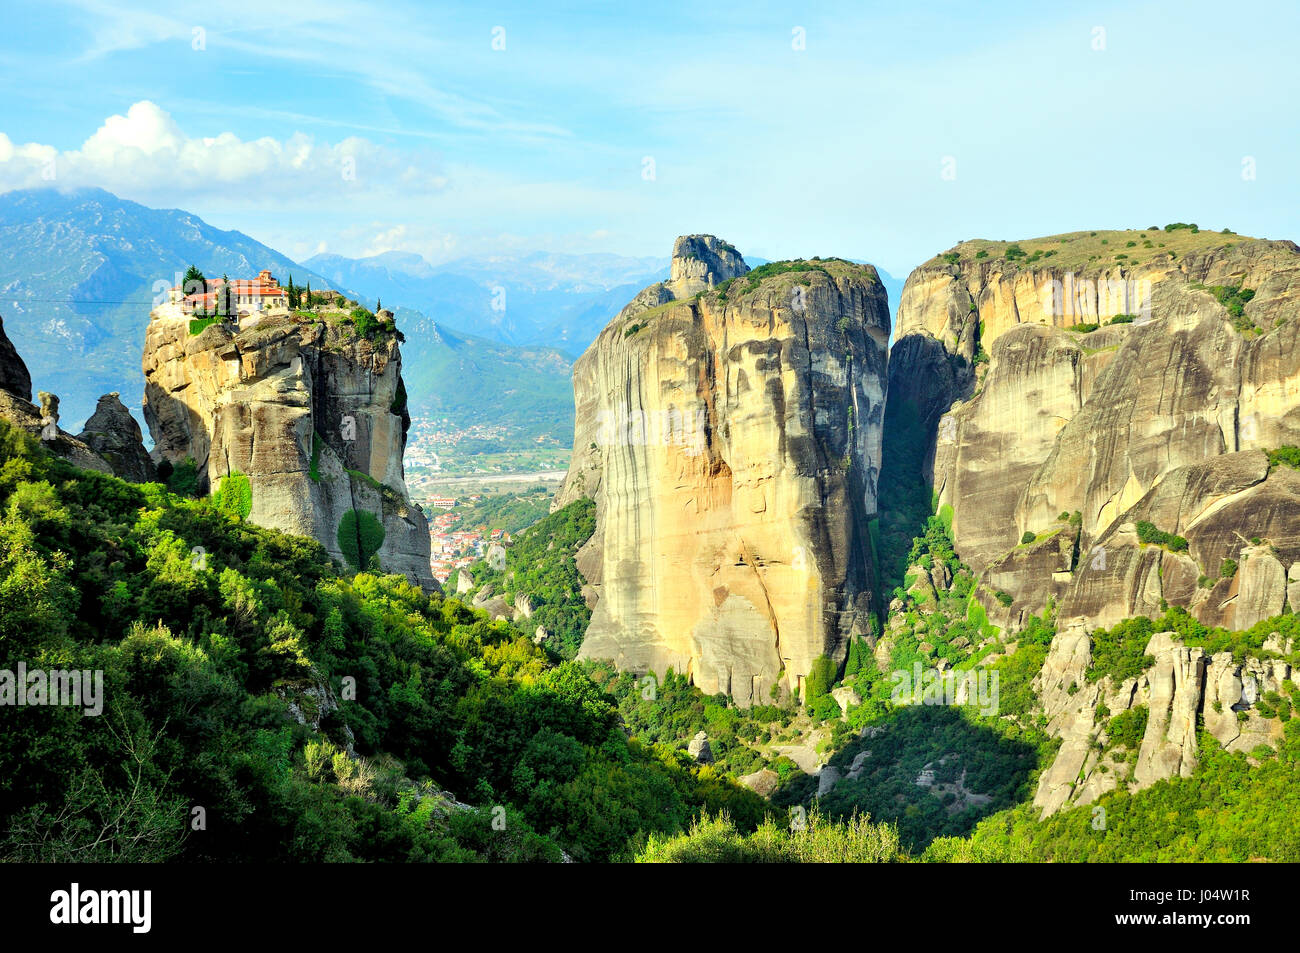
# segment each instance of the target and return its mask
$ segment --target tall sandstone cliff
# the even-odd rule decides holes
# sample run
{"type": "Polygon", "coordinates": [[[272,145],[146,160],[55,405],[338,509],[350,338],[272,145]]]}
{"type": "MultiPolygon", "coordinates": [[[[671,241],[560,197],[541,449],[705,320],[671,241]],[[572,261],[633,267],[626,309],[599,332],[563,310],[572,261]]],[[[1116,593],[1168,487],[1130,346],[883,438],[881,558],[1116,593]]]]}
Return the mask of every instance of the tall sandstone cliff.
{"type": "Polygon", "coordinates": [[[251,489],[251,522],[319,540],[340,563],[356,565],[374,555],[383,571],[402,574],[428,591],[438,587],[431,574],[428,526],[421,509],[408,500],[402,456],[409,426],[396,328],[389,321],[371,341],[358,335],[350,323],[336,319],[268,318],[237,333],[218,323],[191,335],[187,319],[154,315],[148,328],[143,363],[146,382],[145,417],[155,442],[154,458],[178,465],[190,457],[197,463],[203,489],[215,489],[234,473],[247,476],[251,489]]]}
{"type": "Polygon", "coordinates": [[[1289,568],[1300,559],[1295,472],[1268,466],[1264,450],[1300,443],[1300,250],[1292,243],[1253,240],[1234,235],[1157,231],[1077,233],[1018,243],[1022,256],[1007,257],[1004,243],[968,242],[916,269],[905,286],[891,371],[891,401],[929,395],[933,482],[941,504],[952,505],[956,549],[993,591],[1004,590],[1016,599],[1009,609],[986,599],[994,621],[1014,626],[1055,597],[1063,618],[1103,625],[1156,610],[1161,599],[1186,607],[1206,623],[1242,628],[1284,609],[1289,568]],[[1190,541],[1182,554],[1139,542],[1133,527],[1142,519],[1190,541]],[[1204,587],[1197,580],[1217,577],[1225,557],[1253,566],[1248,573],[1204,587]],[[905,372],[925,362],[957,368],[925,381],[905,372]],[[1068,329],[1101,323],[1089,333],[1068,329]],[[1074,524],[1057,518],[1078,511],[1074,524]]]}
{"type": "Polygon", "coordinates": [[[582,657],[612,659],[625,671],[686,672],[705,693],[728,692],[742,705],[768,702],[782,692],[800,694],[816,658],[844,659],[850,636],[869,633],[875,578],[866,526],[875,513],[889,327],[886,294],[873,267],[834,260],[773,264],[751,273],[736,249],[710,235],[678,238],[669,280],[641,291],[575,364],[576,422],[573,463],[557,506],[588,495],[597,503],[597,531],[578,556],[593,614],[581,651],[582,657]]]}
{"type": "Polygon", "coordinates": [[[1078,233],[1016,243],[967,241],[913,271],[903,292],[890,368],[890,410],[922,429],[930,447],[927,469],[941,506],[950,506],[956,551],[981,577],[977,595],[992,621],[1014,633],[1028,615],[1056,602],[1059,632],[1036,685],[1051,730],[1064,741],[1055,762],[1042,777],[1035,803],[1046,813],[1091,800],[1120,782],[1141,786],[1194,769],[1197,719],[1228,748],[1248,751],[1279,728],[1253,711],[1258,696],[1289,678],[1288,647],[1276,645],[1245,661],[1183,645],[1173,633],[1156,633],[1146,652],[1156,661],[1139,677],[1118,685],[1084,678],[1092,656],[1091,631],[1139,614],[1159,618],[1165,605],[1182,606],[1207,625],[1241,629],[1300,605],[1300,471],[1271,463],[1267,450],[1300,443],[1300,251],[1295,244],[1183,229],[1078,233]],[[1135,765],[1101,762],[1107,727],[1098,710],[1121,712],[1141,705],[1151,712],[1135,765]],[[1139,526],[1146,523],[1187,543],[1140,539],[1139,526]]]}

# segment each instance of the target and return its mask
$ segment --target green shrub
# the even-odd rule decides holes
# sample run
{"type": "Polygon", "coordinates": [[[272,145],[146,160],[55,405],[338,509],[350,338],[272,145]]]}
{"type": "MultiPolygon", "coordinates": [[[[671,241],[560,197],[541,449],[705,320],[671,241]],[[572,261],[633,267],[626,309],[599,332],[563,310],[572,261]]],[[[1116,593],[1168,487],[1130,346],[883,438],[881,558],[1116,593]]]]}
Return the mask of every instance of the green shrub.
{"type": "Polygon", "coordinates": [[[1188,541],[1183,537],[1159,530],[1154,524],[1148,521],[1137,521],[1136,529],[1139,540],[1144,543],[1159,545],[1163,546],[1173,552],[1185,552],[1188,548],[1188,541]]]}
{"type": "MultiPolygon", "coordinates": [[[[170,475],[165,480],[168,490],[173,493],[185,497],[198,497],[199,475],[196,461],[191,457],[187,457],[179,464],[174,465],[170,475]]],[[[160,467],[160,477],[162,476],[160,467]]]]}
{"type": "Polygon", "coordinates": [[[313,432],[312,443],[312,450],[309,467],[309,478],[314,482],[319,482],[321,478],[319,467],[320,453],[323,446],[324,442],[318,433],[313,432]]]}
{"type": "Polygon", "coordinates": [[[1285,445],[1276,449],[1268,451],[1270,469],[1279,465],[1285,465],[1300,470],[1300,448],[1293,445],[1285,445]]]}
{"type": "Polygon", "coordinates": [[[246,520],[251,512],[251,483],[248,477],[239,471],[234,471],[221,479],[217,490],[213,495],[214,502],[219,510],[238,520],[246,520]]]}
{"type": "Polygon", "coordinates": [[[1109,741],[1108,747],[1123,747],[1135,752],[1140,747],[1149,717],[1149,708],[1144,704],[1116,714],[1107,724],[1106,728],[1109,741]]]}
{"type": "Polygon", "coordinates": [[[1226,558],[1221,562],[1220,573],[1220,578],[1230,578],[1234,577],[1238,569],[1238,565],[1236,561],[1230,558],[1226,558]]]}
{"type": "Polygon", "coordinates": [[[1037,537],[1035,533],[1031,531],[1026,531],[1021,538],[1021,544],[1029,544],[1034,542],[1037,537]]]}
{"type": "Polygon", "coordinates": [[[805,700],[810,705],[815,701],[828,693],[833,685],[836,674],[836,666],[832,659],[823,654],[814,660],[806,680],[805,689],[805,700]]]}
{"type": "Polygon", "coordinates": [[[1145,651],[1155,630],[1151,619],[1144,617],[1136,617],[1118,623],[1109,630],[1097,629],[1092,634],[1092,659],[1087,675],[1089,681],[1096,681],[1108,674],[1117,682],[1139,675],[1155,662],[1145,651]]]}
{"type": "Polygon", "coordinates": [[[372,339],[380,326],[373,313],[363,307],[356,307],[350,313],[349,318],[359,336],[368,339],[372,339]]]}

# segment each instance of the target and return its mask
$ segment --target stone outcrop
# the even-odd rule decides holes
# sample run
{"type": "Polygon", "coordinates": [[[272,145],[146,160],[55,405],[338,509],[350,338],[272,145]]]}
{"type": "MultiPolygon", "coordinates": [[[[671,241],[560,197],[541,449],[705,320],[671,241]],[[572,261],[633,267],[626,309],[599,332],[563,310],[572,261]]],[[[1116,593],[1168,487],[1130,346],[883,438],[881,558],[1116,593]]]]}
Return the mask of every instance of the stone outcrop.
{"type": "Polygon", "coordinates": [[[40,407],[32,403],[31,378],[25,363],[4,331],[0,319],[0,415],[41,442],[45,449],[79,467],[104,473],[114,472],[108,463],[82,441],[58,427],[58,399],[55,394],[39,392],[40,407]]]}
{"type": "Polygon", "coordinates": [[[79,439],[108,462],[115,474],[125,480],[139,483],[153,481],[156,475],[152,460],[144,446],[141,428],[119,398],[118,391],[100,397],[95,411],[86,423],[79,439]]]}
{"type": "Polygon", "coordinates": [[[269,318],[238,332],[218,322],[192,335],[187,320],[155,314],[148,328],[143,362],[146,381],[145,417],[155,442],[154,459],[177,465],[190,458],[197,464],[202,489],[216,489],[223,480],[241,473],[251,484],[250,522],[319,540],[340,564],[370,566],[375,559],[382,571],[402,574],[429,591],[437,588],[429,566],[430,545],[425,515],[407,498],[402,457],[409,425],[396,329],[382,329],[372,340],[358,335],[350,323],[335,319],[269,318]]]}
{"type": "Polygon", "coordinates": [[[712,763],[714,759],[710,743],[705,732],[700,730],[688,744],[687,752],[692,759],[699,763],[712,763]]]}
{"type": "Polygon", "coordinates": [[[750,269],[734,246],[711,235],[678,236],[674,244],[668,280],[651,285],[639,292],[629,304],[622,309],[619,318],[626,320],[644,311],[652,309],[673,301],[688,299],[701,292],[711,290],[718,284],[748,273],[750,269]]]}
{"type": "Polygon", "coordinates": [[[967,241],[912,272],[899,305],[898,338],[890,357],[889,417],[922,425],[929,452],[924,474],[951,520],[956,551],[980,576],[976,595],[993,623],[1014,632],[1029,615],[1055,603],[1059,630],[1035,686],[1050,731],[1062,739],[1055,761],[1041,777],[1035,802],[1044,814],[1091,801],[1119,785],[1141,787],[1194,770],[1197,718],[1229,750],[1247,751],[1276,737],[1281,725],[1253,707],[1265,690],[1276,690],[1291,671],[1281,649],[1237,662],[1157,632],[1146,650],[1154,661],[1141,675],[1116,686],[1108,676],[1090,683],[1091,631],[1137,615],[1161,616],[1166,605],[1182,606],[1205,624],[1239,630],[1298,606],[1300,582],[1300,471],[1271,463],[1266,450],[1300,443],[1300,250],[1295,244],[1181,230],[1077,233],[1018,243],[967,241]],[[1111,717],[1143,705],[1148,710],[1145,734],[1134,750],[1115,750],[1107,734],[1111,717]]]}
{"type": "Polygon", "coordinates": [[[1091,803],[1106,792],[1121,786],[1137,790],[1171,777],[1190,777],[1197,765],[1197,719],[1229,751],[1250,753],[1261,743],[1276,746],[1282,736],[1280,719],[1264,715],[1255,705],[1268,692],[1282,692],[1283,681],[1292,677],[1293,669],[1285,659],[1254,657],[1235,662],[1231,651],[1208,656],[1203,648],[1183,645],[1173,632],[1156,632],[1145,649],[1152,663],[1141,675],[1116,684],[1110,675],[1090,683],[1086,677],[1091,661],[1091,640],[1082,625],[1074,625],[1057,634],[1035,685],[1050,732],[1061,737],[1062,744],[1051,766],[1041,774],[1034,802],[1044,817],[1065,807],[1091,803]],[[1147,708],[1146,728],[1135,751],[1114,748],[1108,730],[1115,715],[1141,707],[1147,708]]]}
{"type": "Polygon", "coordinates": [[[1060,602],[1061,618],[1079,618],[1104,627],[1134,615],[1159,615],[1161,601],[1183,606],[1207,624],[1242,630],[1283,611],[1288,605],[1288,572],[1300,559],[1300,472],[1284,466],[1270,468],[1266,453],[1256,450],[1221,455],[1171,472],[1090,545],[1060,602]],[[1186,552],[1174,552],[1167,546],[1141,543],[1135,528],[1141,520],[1188,540],[1186,552]],[[1231,560],[1239,566],[1235,574],[1223,575],[1224,560],[1231,560]]]}
{"type": "Polygon", "coordinates": [[[768,268],[754,278],[734,249],[707,235],[678,239],[669,281],[642,291],[575,364],[576,422],[573,463],[556,507],[586,495],[597,501],[597,531],[576,558],[595,608],[580,655],[613,659],[622,670],[686,672],[705,693],[728,692],[742,705],[771,700],[773,691],[799,693],[815,658],[844,659],[850,635],[868,632],[875,583],[865,526],[875,513],[889,320],[885,291],[873,267],[831,260],[768,268]]]}

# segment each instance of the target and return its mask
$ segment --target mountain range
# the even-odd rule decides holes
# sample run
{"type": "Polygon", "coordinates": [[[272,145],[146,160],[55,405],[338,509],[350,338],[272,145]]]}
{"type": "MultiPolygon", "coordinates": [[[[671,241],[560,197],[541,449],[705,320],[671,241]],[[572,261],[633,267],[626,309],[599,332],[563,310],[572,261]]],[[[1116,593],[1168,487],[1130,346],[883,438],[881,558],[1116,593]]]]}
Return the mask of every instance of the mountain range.
{"type": "Polygon", "coordinates": [[[508,344],[527,346],[548,345],[580,353],[636,290],[666,274],[666,259],[630,258],[606,254],[567,255],[543,252],[458,259],[435,267],[414,253],[392,251],[371,257],[355,259],[329,254],[317,255],[303,262],[304,267],[329,278],[336,286],[351,288],[370,299],[384,299],[427,314],[444,324],[508,344]]]}

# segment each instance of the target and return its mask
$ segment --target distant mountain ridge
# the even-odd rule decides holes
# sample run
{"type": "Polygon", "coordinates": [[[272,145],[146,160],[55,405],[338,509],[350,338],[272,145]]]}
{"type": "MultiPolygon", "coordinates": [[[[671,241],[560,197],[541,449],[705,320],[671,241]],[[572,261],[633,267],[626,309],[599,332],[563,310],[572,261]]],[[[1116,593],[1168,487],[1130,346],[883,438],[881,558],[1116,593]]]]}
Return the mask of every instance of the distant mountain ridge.
{"type": "Polygon", "coordinates": [[[383,299],[422,312],[449,326],[505,344],[556,346],[572,354],[582,351],[636,290],[667,275],[667,259],[625,257],[611,254],[573,254],[534,252],[461,258],[436,266],[414,253],[391,251],[362,259],[322,253],[304,261],[303,266],[372,299],[383,299]]]}

